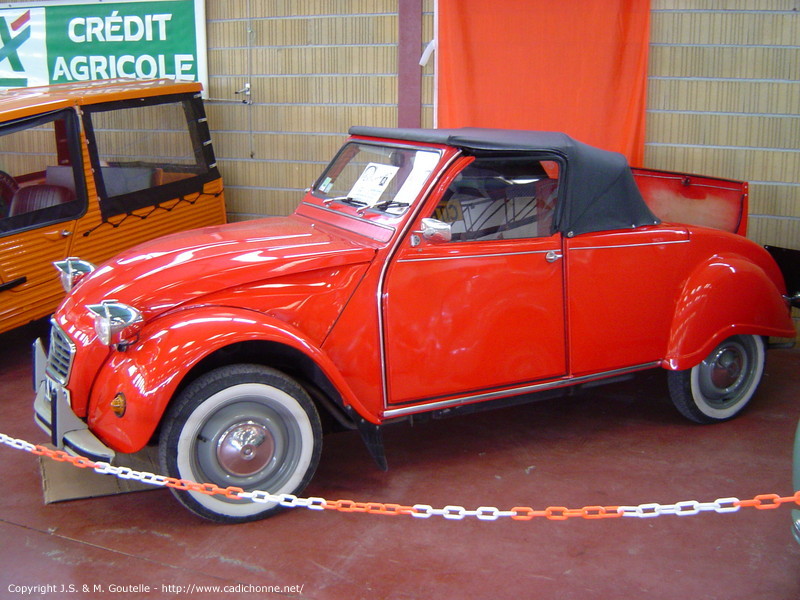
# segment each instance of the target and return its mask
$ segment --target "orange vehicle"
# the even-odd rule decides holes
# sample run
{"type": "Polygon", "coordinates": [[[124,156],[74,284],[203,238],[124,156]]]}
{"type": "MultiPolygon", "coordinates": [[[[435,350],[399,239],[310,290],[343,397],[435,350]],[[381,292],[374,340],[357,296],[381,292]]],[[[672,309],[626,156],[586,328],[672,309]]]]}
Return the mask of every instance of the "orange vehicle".
{"type": "Polygon", "coordinates": [[[0,93],[0,333],[51,314],[65,294],[50,264],[78,254],[89,263],[98,264],[124,249],[165,234],[225,222],[223,184],[216,165],[198,83],[162,80],[143,82],[117,80],[11,90],[0,93]]]}

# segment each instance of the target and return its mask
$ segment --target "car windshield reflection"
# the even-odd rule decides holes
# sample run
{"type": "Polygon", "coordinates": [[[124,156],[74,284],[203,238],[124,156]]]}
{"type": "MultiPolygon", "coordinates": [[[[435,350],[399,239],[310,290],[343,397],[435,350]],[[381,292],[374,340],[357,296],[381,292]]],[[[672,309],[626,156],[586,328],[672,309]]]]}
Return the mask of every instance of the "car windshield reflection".
{"type": "Polygon", "coordinates": [[[360,213],[376,212],[387,216],[402,216],[416,199],[440,158],[440,151],[396,147],[352,142],[345,145],[317,182],[312,191],[315,196],[323,199],[326,205],[348,205],[357,207],[360,213]]]}

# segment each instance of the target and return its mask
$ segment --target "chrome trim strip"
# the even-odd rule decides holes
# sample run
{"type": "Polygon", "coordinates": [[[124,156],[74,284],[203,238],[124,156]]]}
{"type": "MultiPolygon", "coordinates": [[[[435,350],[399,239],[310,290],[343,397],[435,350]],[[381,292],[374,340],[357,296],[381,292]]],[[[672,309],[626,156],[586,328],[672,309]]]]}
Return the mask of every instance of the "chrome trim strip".
{"type": "Polygon", "coordinates": [[[571,378],[564,378],[546,383],[525,385],[520,387],[463,396],[437,402],[422,404],[386,410],[383,413],[383,417],[389,419],[424,412],[428,412],[458,406],[465,404],[502,398],[569,386],[635,372],[659,366],[660,360],[631,367],[618,369],[597,374],[571,378]]]}
{"type": "MultiPolygon", "coordinates": [[[[416,262],[446,260],[452,260],[476,258],[488,258],[517,255],[534,254],[545,254],[551,251],[556,252],[560,252],[561,248],[550,249],[513,252],[501,252],[490,254],[480,254],[436,257],[408,258],[397,262],[416,262]]],[[[629,247],[652,246],[689,243],[691,240],[676,240],[670,241],[612,245],[583,247],[570,247],[568,251],[624,248],[629,247]]]]}
{"type": "Polygon", "coordinates": [[[559,247],[558,249],[552,249],[511,252],[507,252],[488,254],[475,254],[452,256],[433,257],[413,258],[398,260],[397,263],[423,262],[432,261],[470,259],[481,258],[490,258],[521,255],[546,254],[549,252],[561,251],[559,247]]]}
{"type": "Polygon", "coordinates": [[[407,236],[430,194],[438,184],[444,174],[448,172],[453,163],[462,156],[462,151],[457,151],[441,168],[437,176],[432,179],[421,195],[422,200],[412,207],[404,226],[395,239],[394,247],[388,252],[381,268],[376,293],[379,342],[381,377],[381,389],[383,406],[387,408],[389,399],[388,384],[388,368],[386,354],[386,336],[383,309],[383,301],[385,282],[389,266],[393,264],[393,260],[407,236]]]}
{"type": "Polygon", "coordinates": [[[569,252],[584,250],[609,249],[622,248],[666,245],[690,243],[689,239],[684,240],[680,240],[656,242],[639,243],[631,244],[607,245],[602,246],[572,247],[568,248],[569,252]]]}

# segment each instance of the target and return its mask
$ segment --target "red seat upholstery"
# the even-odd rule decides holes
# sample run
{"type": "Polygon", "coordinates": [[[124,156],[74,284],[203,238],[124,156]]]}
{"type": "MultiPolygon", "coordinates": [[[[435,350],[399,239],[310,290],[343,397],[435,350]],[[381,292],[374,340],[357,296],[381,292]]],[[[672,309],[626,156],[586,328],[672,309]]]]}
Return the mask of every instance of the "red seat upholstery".
{"type": "Polygon", "coordinates": [[[74,200],[75,196],[73,192],[64,187],[44,184],[46,185],[34,185],[20,188],[15,192],[10,204],[9,213],[8,217],[11,217],[62,204],[74,200]]]}

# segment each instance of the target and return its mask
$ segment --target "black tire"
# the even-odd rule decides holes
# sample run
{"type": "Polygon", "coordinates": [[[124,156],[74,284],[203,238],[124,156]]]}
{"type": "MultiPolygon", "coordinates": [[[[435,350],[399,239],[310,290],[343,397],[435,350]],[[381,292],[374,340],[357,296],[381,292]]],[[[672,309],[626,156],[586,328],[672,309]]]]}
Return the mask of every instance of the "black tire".
{"type": "Polygon", "coordinates": [[[754,395],[763,375],[765,360],[765,346],[762,337],[753,335],[737,335],[728,338],[721,343],[699,364],[689,370],[669,372],[668,377],[669,390],[672,401],[681,414],[692,421],[703,424],[717,423],[734,418],[744,409],[754,395]]]}
{"type": "MultiPolygon", "coordinates": [[[[248,491],[259,490],[274,494],[300,494],[316,471],[322,448],[322,434],[319,416],[313,403],[302,387],[281,372],[263,366],[242,364],[222,367],[201,376],[182,391],[169,409],[163,421],[159,446],[159,459],[162,470],[169,476],[201,483],[212,483],[221,487],[236,486],[248,491]]],[[[173,494],[190,511],[209,520],[226,523],[240,523],[264,518],[279,512],[282,507],[278,504],[229,499],[222,495],[209,495],[172,489],[173,494]]]]}

